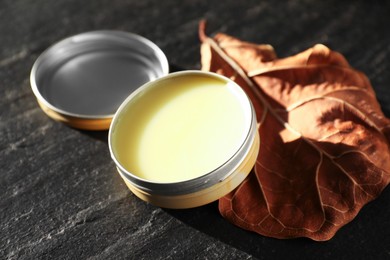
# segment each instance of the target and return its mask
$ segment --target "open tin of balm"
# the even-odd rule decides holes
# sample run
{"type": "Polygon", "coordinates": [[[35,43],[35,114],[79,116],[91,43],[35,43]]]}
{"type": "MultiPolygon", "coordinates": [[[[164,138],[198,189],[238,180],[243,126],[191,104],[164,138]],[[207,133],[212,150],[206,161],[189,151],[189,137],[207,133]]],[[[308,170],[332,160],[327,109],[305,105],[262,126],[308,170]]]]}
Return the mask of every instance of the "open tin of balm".
{"type": "Polygon", "coordinates": [[[116,110],[127,96],[133,91],[145,83],[168,74],[169,70],[167,59],[161,50],[152,42],[138,35],[117,31],[92,31],[67,38],[52,46],[40,55],[34,64],[30,76],[31,86],[40,106],[47,115],[55,119],[77,128],[89,130],[103,130],[108,129],[116,110]]]}
{"type": "Polygon", "coordinates": [[[189,208],[203,205],[216,200],[233,190],[246,178],[255,163],[259,148],[259,139],[255,111],[245,92],[232,80],[217,74],[198,71],[184,71],[170,74],[144,85],[135,91],[125,100],[116,113],[111,124],[109,134],[109,148],[113,159],[121,176],[130,190],[138,197],[155,205],[167,208],[189,208]]]}

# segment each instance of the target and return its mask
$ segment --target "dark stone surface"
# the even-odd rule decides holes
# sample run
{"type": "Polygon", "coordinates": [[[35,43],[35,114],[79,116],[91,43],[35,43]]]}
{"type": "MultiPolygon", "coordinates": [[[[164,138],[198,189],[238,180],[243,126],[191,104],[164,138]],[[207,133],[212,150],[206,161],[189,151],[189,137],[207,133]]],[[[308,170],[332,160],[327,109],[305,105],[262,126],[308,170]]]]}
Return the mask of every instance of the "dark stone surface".
{"type": "Polygon", "coordinates": [[[367,205],[351,223],[341,229],[331,241],[320,243],[305,239],[277,240],[245,231],[231,225],[219,215],[216,203],[189,210],[166,210],[144,203],[129,192],[119,177],[109,155],[106,132],[94,133],[73,129],[49,119],[39,108],[29,86],[29,72],[37,56],[49,46],[62,38],[86,31],[101,29],[113,29],[133,32],[145,36],[161,47],[174,69],[198,69],[200,59],[197,32],[198,20],[208,18],[210,33],[222,31],[248,41],[272,44],[280,56],[287,56],[305,49],[316,43],[323,43],[344,54],[353,66],[367,74],[375,89],[385,114],[390,117],[390,15],[390,1],[297,1],[212,1],[167,1],[91,0],[87,1],[2,0],[0,4],[0,259],[82,259],[86,258],[107,259],[252,259],[290,258],[295,259],[390,259],[390,187],[386,188],[380,197],[367,205]]]}

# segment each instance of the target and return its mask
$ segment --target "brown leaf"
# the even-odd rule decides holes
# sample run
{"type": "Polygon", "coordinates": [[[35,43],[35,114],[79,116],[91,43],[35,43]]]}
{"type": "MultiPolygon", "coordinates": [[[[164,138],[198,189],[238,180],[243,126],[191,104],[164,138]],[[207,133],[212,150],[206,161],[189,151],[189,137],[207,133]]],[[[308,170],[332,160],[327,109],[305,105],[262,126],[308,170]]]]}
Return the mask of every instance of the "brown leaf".
{"type": "Polygon", "coordinates": [[[267,236],[279,238],[307,237],[319,241],[331,239],[338,229],[352,220],[364,205],[377,197],[390,181],[389,120],[383,115],[369,81],[364,74],[353,69],[342,55],[329,49],[323,45],[317,45],[292,57],[277,59],[273,48],[268,45],[260,45],[244,42],[224,34],[217,34],[213,39],[206,36],[204,30],[205,25],[201,22],[200,27],[202,69],[217,72],[233,79],[247,92],[255,107],[258,121],[261,144],[258,158],[253,171],[237,189],[219,200],[220,213],[231,222],[243,228],[267,236]]]}

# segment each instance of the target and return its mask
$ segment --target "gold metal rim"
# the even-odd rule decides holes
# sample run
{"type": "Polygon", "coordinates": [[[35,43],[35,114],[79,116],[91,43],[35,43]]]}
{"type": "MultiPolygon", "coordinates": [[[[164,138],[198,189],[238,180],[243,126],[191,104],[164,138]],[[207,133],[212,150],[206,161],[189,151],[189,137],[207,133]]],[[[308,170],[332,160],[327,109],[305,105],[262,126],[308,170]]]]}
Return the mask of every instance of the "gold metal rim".
{"type": "Polygon", "coordinates": [[[62,122],[72,127],[84,130],[91,130],[95,131],[108,130],[110,126],[112,119],[113,118],[91,119],[79,118],[66,115],[57,112],[53,110],[44,104],[44,103],[37,100],[39,105],[46,115],[47,115],[54,120],[62,122]]]}
{"type": "Polygon", "coordinates": [[[141,190],[136,187],[123,176],[121,176],[128,188],[139,198],[156,206],[164,208],[179,209],[191,208],[201,206],[215,201],[224,196],[239,186],[250,173],[256,161],[259,152],[260,142],[260,138],[257,131],[252,145],[246,157],[237,168],[234,173],[224,180],[210,187],[193,193],[174,196],[168,196],[152,194],[141,190]]]}

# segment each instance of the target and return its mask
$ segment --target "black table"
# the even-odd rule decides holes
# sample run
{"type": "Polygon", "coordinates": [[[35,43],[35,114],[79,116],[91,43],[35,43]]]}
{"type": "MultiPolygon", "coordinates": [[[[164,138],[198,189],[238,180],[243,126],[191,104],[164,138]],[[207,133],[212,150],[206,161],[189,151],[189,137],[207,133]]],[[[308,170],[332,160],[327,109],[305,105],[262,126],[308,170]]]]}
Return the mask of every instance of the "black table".
{"type": "Polygon", "coordinates": [[[216,202],[202,207],[185,210],[166,210],[145,203],[130,193],[117,173],[110,157],[107,142],[107,132],[92,132],[76,130],[48,118],[39,108],[30,87],[29,74],[33,63],[40,53],[52,44],[68,36],[91,30],[112,29],[137,33],[155,42],[167,55],[172,70],[200,69],[199,41],[197,33],[198,21],[203,18],[208,18],[210,34],[221,31],[247,41],[272,44],[280,57],[291,55],[308,48],[317,43],[322,43],[344,54],[352,66],[366,73],[371,80],[385,115],[390,116],[390,1],[376,1],[310,1],[209,1],[133,1],[117,0],[113,1],[95,0],[85,1],[1,0],[0,8],[0,259],[75,259],[91,258],[106,259],[178,259],[244,259],[253,258],[358,259],[390,259],[390,187],[386,188],[378,199],[365,206],[355,219],[339,231],[333,239],[327,242],[314,242],[308,239],[279,240],[261,236],[235,227],[220,216],[216,202]]]}

